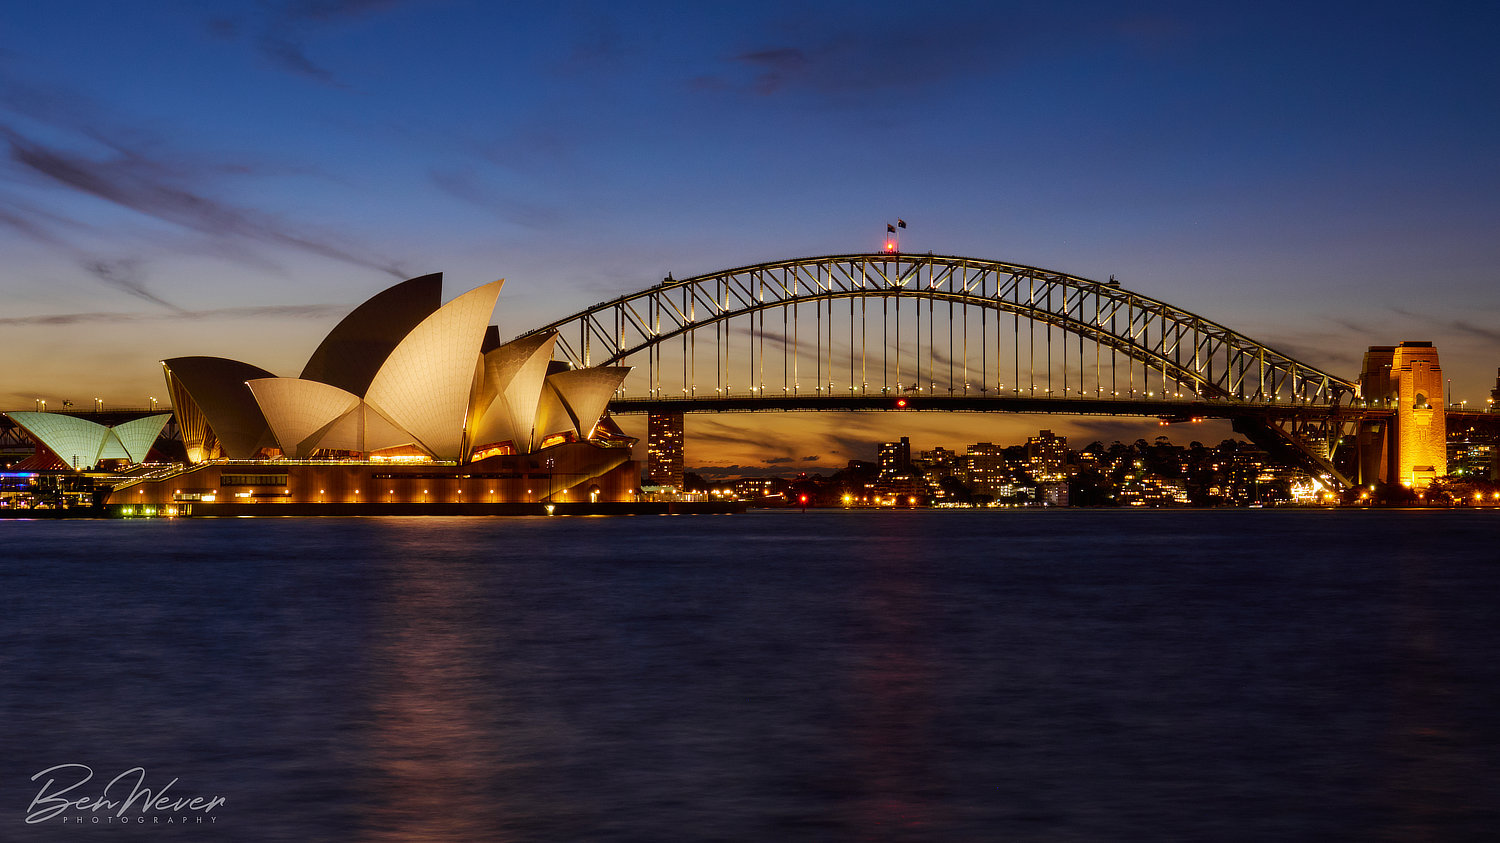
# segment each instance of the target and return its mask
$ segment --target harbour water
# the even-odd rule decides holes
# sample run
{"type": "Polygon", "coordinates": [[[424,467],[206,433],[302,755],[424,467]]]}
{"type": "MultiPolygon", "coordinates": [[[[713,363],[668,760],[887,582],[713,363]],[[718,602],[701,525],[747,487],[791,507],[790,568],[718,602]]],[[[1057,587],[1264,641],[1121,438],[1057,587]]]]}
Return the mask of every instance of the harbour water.
{"type": "Polygon", "coordinates": [[[246,519],[0,523],[0,840],[465,841],[909,841],[1482,840],[1500,827],[1499,511],[792,511],[697,517],[246,519]],[[171,804],[97,805],[168,786],[171,804]],[[65,799],[86,799],[43,820],[37,815],[65,799]]]}

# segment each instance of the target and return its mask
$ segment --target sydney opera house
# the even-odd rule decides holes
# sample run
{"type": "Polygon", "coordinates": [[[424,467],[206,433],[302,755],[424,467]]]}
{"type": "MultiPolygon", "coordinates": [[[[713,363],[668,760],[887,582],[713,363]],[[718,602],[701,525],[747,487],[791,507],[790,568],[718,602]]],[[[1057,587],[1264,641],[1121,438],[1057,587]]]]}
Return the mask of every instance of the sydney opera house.
{"type": "MultiPolygon", "coordinates": [[[[183,514],[372,513],[472,513],[526,511],[550,505],[603,507],[633,500],[640,485],[640,465],[632,459],[633,443],[606,415],[607,404],[629,371],[623,367],[576,368],[551,360],[556,335],[536,334],[502,344],[490,321],[503,281],[486,284],[442,304],[440,273],[401,282],[357,307],[328,334],[297,377],[280,377],[250,364],[217,357],[182,357],[162,361],[185,458],[183,463],[144,473],[115,487],[107,503],[118,512],[169,510],[183,514]]],[[[51,419],[15,419],[41,440],[33,425],[65,426],[69,431],[47,431],[50,450],[95,463],[114,455],[139,463],[166,416],[88,432],[55,413],[51,419]]]]}

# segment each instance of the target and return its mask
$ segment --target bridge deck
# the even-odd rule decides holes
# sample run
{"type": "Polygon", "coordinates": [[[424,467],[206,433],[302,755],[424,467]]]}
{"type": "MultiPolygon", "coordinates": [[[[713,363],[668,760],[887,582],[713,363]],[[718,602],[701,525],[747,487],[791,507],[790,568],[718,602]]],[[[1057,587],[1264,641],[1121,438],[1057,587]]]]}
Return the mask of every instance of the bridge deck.
{"type": "Polygon", "coordinates": [[[662,398],[623,398],[610,401],[609,410],[615,414],[690,412],[788,412],[793,411],[892,412],[991,412],[1187,418],[1296,417],[1312,416],[1343,419],[1390,417],[1392,409],[1311,404],[1257,403],[1217,400],[1195,400],[1043,397],[1024,395],[998,395],[940,396],[920,394],[852,396],[800,395],[769,395],[701,396],[662,398]]]}

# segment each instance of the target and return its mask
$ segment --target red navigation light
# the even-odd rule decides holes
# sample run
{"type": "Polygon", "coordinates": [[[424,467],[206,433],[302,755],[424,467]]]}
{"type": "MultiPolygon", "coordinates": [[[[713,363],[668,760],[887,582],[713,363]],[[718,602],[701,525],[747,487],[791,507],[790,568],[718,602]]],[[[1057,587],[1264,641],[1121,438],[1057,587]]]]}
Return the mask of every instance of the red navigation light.
{"type": "Polygon", "coordinates": [[[907,405],[907,399],[901,398],[896,401],[896,408],[905,408],[907,405]]]}
{"type": "Polygon", "coordinates": [[[896,248],[894,241],[887,241],[885,244],[885,252],[895,252],[896,248]]]}
{"type": "Polygon", "coordinates": [[[808,497],[805,493],[799,496],[799,502],[805,505],[808,501],[808,497]]]}

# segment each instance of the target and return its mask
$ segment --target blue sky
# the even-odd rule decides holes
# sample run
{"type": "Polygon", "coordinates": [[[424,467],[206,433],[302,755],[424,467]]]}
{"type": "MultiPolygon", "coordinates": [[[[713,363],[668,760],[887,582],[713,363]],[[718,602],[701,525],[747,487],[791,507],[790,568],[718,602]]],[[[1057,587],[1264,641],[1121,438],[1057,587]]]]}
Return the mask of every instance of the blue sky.
{"type": "MultiPolygon", "coordinates": [[[[497,277],[508,278],[496,318],[506,336],[661,279],[793,256],[877,250],[887,220],[908,219],[904,248],[1020,262],[1099,279],[1115,273],[1132,288],[1202,314],[1337,373],[1354,376],[1364,347],[1421,338],[1437,343],[1457,397],[1483,402],[1500,364],[1500,74],[1500,14],[1479,4],[917,3],[498,3],[378,0],[191,2],[12,4],[0,29],[0,241],[7,259],[0,276],[0,406],[29,410],[35,398],[138,406],[162,390],[158,359],[185,354],[228,356],[291,375],[344,312],[401,277],[443,270],[450,296],[497,277]]],[[[784,453],[765,450],[754,418],[694,419],[716,461],[742,463],[858,449],[807,419],[776,422],[806,435],[784,453]]],[[[924,430],[893,430],[877,418],[852,424],[874,441],[907,432],[919,447],[1018,437],[1047,419],[923,420],[924,430]]],[[[1060,418],[1051,426],[1083,437],[1098,429],[1060,418]]]]}

